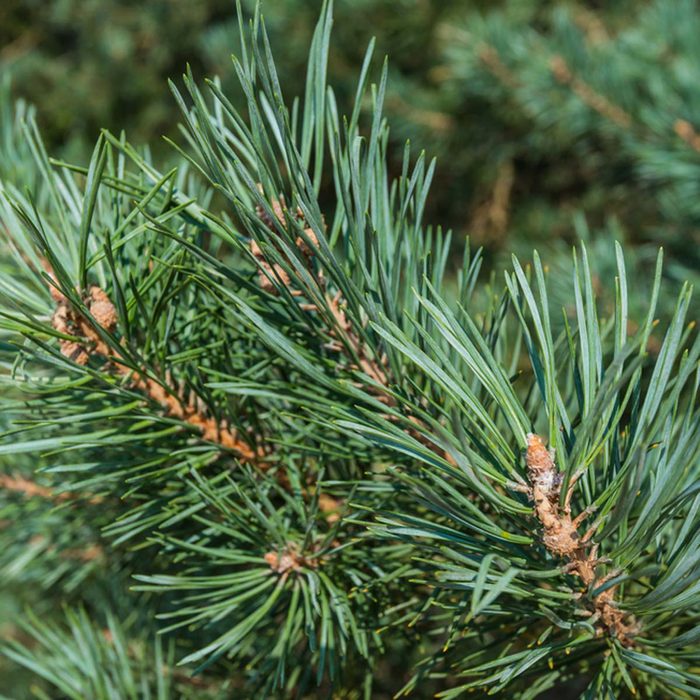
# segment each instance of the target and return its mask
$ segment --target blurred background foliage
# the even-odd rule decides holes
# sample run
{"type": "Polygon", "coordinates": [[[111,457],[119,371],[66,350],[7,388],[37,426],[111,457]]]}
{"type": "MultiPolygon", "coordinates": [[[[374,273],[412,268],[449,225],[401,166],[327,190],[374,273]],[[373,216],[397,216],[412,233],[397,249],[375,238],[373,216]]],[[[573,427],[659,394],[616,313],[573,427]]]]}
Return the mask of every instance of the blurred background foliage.
{"type": "MultiPolygon", "coordinates": [[[[700,195],[700,13],[694,0],[597,2],[513,0],[336,0],[330,74],[342,104],[350,101],[365,48],[372,35],[377,37],[377,56],[390,55],[390,93],[387,102],[398,166],[406,138],[438,157],[438,175],[432,198],[432,219],[494,253],[569,243],[575,238],[574,215],[583,210],[589,227],[607,238],[611,230],[646,257],[645,244],[664,243],[672,259],[693,272],[698,266],[700,195]]],[[[147,3],[124,0],[5,0],[0,7],[0,66],[12,76],[15,94],[37,106],[40,124],[52,152],[80,160],[101,129],[126,130],[132,142],[149,143],[158,155],[168,151],[159,136],[176,134],[178,115],[165,82],[182,74],[188,61],[196,75],[220,75],[226,92],[238,100],[229,55],[237,51],[234,0],[152,0],[147,3]]],[[[319,0],[268,0],[263,9],[288,98],[301,92],[308,45],[320,5],[319,0]]],[[[244,10],[251,13],[255,0],[243,0],[244,10]]]]}

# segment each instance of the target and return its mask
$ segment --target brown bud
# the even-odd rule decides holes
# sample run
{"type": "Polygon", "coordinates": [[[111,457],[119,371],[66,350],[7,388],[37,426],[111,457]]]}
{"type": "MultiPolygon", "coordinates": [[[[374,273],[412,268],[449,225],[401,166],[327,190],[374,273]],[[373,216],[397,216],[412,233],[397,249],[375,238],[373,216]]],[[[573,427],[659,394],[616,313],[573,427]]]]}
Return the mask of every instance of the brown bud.
{"type": "Polygon", "coordinates": [[[83,366],[87,365],[89,359],[89,355],[83,345],[79,343],[71,341],[61,341],[60,346],[61,354],[70,359],[78,364],[83,366]]]}
{"type": "Polygon", "coordinates": [[[295,242],[300,251],[307,257],[311,257],[315,254],[318,247],[318,240],[313,230],[309,227],[304,229],[304,233],[309,243],[301,236],[297,237],[295,242]]]}
{"type": "Polygon", "coordinates": [[[117,321],[117,313],[115,308],[108,296],[102,289],[96,286],[91,286],[89,292],[88,307],[92,316],[99,325],[106,330],[111,331],[116,327],[117,321]]]}
{"type": "Polygon", "coordinates": [[[540,436],[533,433],[527,433],[527,444],[526,462],[529,470],[536,473],[540,473],[554,470],[555,466],[551,455],[540,436]]]}

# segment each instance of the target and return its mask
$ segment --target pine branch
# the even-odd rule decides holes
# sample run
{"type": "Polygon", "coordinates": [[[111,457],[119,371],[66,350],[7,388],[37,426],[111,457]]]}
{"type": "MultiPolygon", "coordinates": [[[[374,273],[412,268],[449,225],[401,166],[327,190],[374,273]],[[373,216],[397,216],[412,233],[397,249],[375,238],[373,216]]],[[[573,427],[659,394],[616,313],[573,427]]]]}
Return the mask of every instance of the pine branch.
{"type": "Polygon", "coordinates": [[[6,491],[19,493],[28,498],[36,497],[59,504],[69,501],[78,499],[94,505],[99,505],[104,500],[101,496],[92,494],[75,493],[63,491],[57,493],[49,487],[41,485],[32,480],[28,479],[20,474],[17,473],[13,474],[0,474],[0,489],[5,489],[6,491]]]}
{"type": "Polygon", "coordinates": [[[18,474],[13,475],[7,474],[0,474],[0,488],[13,492],[19,493],[28,498],[37,497],[59,503],[64,502],[71,499],[71,494],[66,492],[56,493],[48,487],[40,485],[18,474]]]}
{"type": "MultiPolygon", "coordinates": [[[[313,260],[319,244],[316,235],[311,227],[305,226],[303,230],[303,236],[296,236],[295,243],[308,266],[308,271],[323,295],[324,303],[322,307],[315,304],[303,304],[302,309],[307,313],[317,312],[328,317],[327,334],[332,340],[325,345],[326,349],[346,354],[349,364],[348,369],[361,371],[371,382],[356,383],[362,389],[390,408],[395,408],[399,405],[390,388],[397,381],[392,377],[387,355],[374,353],[369,349],[366,342],[346,313],[347,303],[340,290],[335,293],[329,292],[327,280],[321,269],[314,269],[313,260]]],[[[251,239],[250,249],[259,266],[258,275],[260,287],[266,291],[276,293],[280,284],[294,297],[301,297],[304,293],[302,289],[295,288],[289,275],[282,266],[269,261],[256,241],[251,239]]],[[[418,417],[409,414],[405,417],[406,433],[454,465],[454,458],[431,438],[418,417]]],[[[271,220],[259,204],[255,212],[275,236],[279,224],[286,232],[289,213],[283,198],[272,200],[272,207],[276,221],[271,220]]],[[[304,227],[304,215],[298,208],[294,218],[304,227]]],[[[386,414],[386,418],[392,422],[400,419],[395,414],[386,414]]],[[[329,504],[331,511],[337,510],[338,504],[329,504]]]]}
{"type": "Polygon", "coordinates": [[[92,355],[101,356],[115,373],[126,378],[130,386],[146,395],[149,399],[161,406],[167,416],[176,418],[194,427],[201,435],[204,440],[219,444],[225,449],[233,451],[241,462],[256,462],[262,455],[255,451],[224,422],[217,422],[214,418],[206,416],[203,401],[191,393],[187,402],[163,381],[157,380],[149,376],[146,370],[134,370],[120,350],[114,348],[105,341],[105,334],[111,334],[116,328],[118,321],[116,308],[103,290],[93,285],[85,293],[83,301],[89,313],[89,317],[74,307],[71,303],[59,290],[49,271],[52,282],[50,290],[56,304],[52,325],[60,334],[77,337],[76,340],[60,339],[61,353],[78,364],[86,365],[92,355]]]}
{"type": "Polygon", "coordinates": [[[610,120],[622,129],[628,129],[632,124],[632,119],[629,114],[592,88],[573,74],[563,57],[555,54],[550,60],[551,71],[558,82],[564,85],[570,86],[572,90],[586,105],[605,118],[610,120]]]}
{"type": "Polygon", "coordinates": [[[546,448],[540,436],[528,433],[528,444],[526,458],[532,498],[535,504],[535,512],[543,528],[542,541],[553,555],[569,560],[565,570],[577,576],[585,586],[585,590],[593,593],[594,611],[590,620],[592,624],[599,624],[598,632],[612,635],[625,646],[632,646],[640,628],[633,615],[626,615],[619,608],[614,599],[615,585],[597,591],[608,581],[619,575],[620,571],[613,571],[600,580],[595,571],[600,561],[597,557],[598,545],[592,541],[595,526],[580,537],[577,529],[591,513],[590,508],[571,519],[571,500],[576,482],[572,480],[569,484],[562,510],[559,506],[560,490],[564,476],[557,469],[552,455],[546,448]]]}

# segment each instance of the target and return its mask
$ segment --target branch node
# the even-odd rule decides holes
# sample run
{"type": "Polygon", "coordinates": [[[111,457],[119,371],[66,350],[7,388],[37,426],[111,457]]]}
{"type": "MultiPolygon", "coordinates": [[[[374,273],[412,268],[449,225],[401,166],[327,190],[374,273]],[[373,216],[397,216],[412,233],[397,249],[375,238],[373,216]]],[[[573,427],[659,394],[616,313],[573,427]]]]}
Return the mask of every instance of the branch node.
{"type": "MultiPolygon", "coordinates": [[[[526,463],[533,496],[535,513],[543,528],[542,541],[550,553],[567,561],[562,570],[579,578],[588,592],[598,588],[611,578],[610,574],[599,580],[595,567],[610,560],[597,557],[599,545],[590,541],[597,526],[592,526],[582,538],[576,529],[594,509],[591,505],[572,520],[569,505],[571,490],[567,493],[567,506],[560,510],[559,501],[560,491],[563,475],[557,470],[553,452],[547,449],[542,438],[531,432],[527,437],[526,463]]],[[[598,634],[606,633],[617,638],[624,646],[631,646],[639,627],[634,617],[623,612],[614,599],[615,585],[597,594],[590,603],[593,608],[586,611],[592,614],[590,622],[596,621],[598,634]]]]}

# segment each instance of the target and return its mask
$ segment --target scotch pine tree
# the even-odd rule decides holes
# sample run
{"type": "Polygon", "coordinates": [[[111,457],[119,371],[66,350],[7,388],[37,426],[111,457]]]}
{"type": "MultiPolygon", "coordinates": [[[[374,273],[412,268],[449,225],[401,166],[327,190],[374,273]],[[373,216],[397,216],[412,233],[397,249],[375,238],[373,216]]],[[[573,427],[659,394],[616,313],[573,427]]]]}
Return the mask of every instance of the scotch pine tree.
{"type": "Polygon", "coordinates": [[[167,698],[460,696],[468,691],[507,697],[692,697],[700,695],[700,562],[700,413],[697,406],[700,348],[689,284],[682,287],[669,321],[655,320],[662,287],[662,255],[643,299],[630,297],[623,249],[614,247],[615,275],[597,279],[584,246],[574,252],[572,277],[562,281],[559,267],[515,259],[502,279],[479,280],[480,254],[468,252],[456,277],[446,276],[451,236],[423,221],[434,164],[406,149],[400,178],[388,179],[385,67],[372,85],[372,46],[367,52],[352,113],[342,118],[326,78],[332,7],[326,4],[312,40],[304,99],[285,102],[260,14],[240,32],[243,49],[233,65],[247,103],[244,113],[234,108],[216,80],[200,85],[189,72],[173,91],[185,120],[177,167],[164,171],[123,135],[101,134],[87,168],[48,159],[30,113],[21,126],[10,115],[4,149],[23,163],[2,166],[0,217],[2,224],[0,568],[3,593],[26,606],[1,626],[7,673],[28,670],[2,692],[46,698],[167,698]],[[337,195],[332,206],[320,208],[318,192],[329,183],[337,195]],[[612,309],[598,305],[596,285],[607,287],[612,309]]]}

